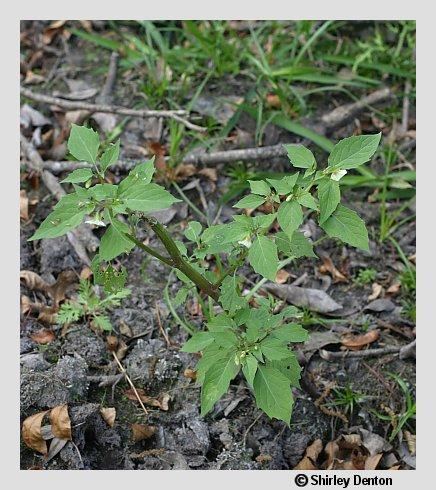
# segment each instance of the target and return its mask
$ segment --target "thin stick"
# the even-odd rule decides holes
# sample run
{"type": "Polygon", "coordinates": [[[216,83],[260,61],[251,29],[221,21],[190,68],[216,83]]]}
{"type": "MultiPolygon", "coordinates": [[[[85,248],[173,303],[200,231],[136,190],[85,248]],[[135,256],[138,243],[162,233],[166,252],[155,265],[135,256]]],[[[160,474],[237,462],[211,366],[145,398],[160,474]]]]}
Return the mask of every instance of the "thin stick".
{"type": "Polygon", "coordinates": [[[126,378],[133,391],[143,410],[146,415],[148,415],[148,412],[145,407],[133,383],[127,373],[125,369],[118,358],[115,352],[113,350],[112,352],[113,356],[119,368],[126,378]]]}
{"type": "Polygon", "coordinates": [[[172,119],[177,121],[184,125],[190,129],[201,132],[207,131],[207,129],[194,124],[181,117],[187,114],[185,110],[159,110],[137,109],[131,109],[121,106],[105,104],[94,104],[82,101],[71,101],[34,92],[26,88],[21,87],[20,90],[21,95],[35,101],[57,106],[69,110],[85,110],[93,113],[97,112],[119,114],[119,115],[143,118],[151,118],[151,117],[172,119]]]}
{"type": "Polygon", "coordinates": [[[157,318],[158,324],[160,331],[164,338],[166,342],[168,347],[171,347],[172,345],[171,341],[170,340],[163,327],[160,315],[160,312],[159,307],[157,301],[155,301],[156,316],[157,318]]]}
{"type": "Polygon", "coordinates": [[[414,349],[416,344],[416,339],[414,341],[404,346],[387,346],[383,348],[369,349],[364,350],[360,351],[353,351],[333,352],[322,349],[319,352],[320,356],[325,360],[330,361],[334,361],[339,359],[356,358],[375,357],[384,355],[389,354],[397,354],[401,355],[408,354],[414,349]]]}

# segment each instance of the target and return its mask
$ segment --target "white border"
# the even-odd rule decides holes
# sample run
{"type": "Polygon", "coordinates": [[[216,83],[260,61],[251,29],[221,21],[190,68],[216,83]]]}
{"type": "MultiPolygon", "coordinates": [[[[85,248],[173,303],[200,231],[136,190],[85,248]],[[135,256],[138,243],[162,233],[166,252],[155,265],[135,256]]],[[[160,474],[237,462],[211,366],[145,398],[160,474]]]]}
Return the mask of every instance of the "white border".
{"type": "MultiPolygon", "coordinates": [[[[276,488],[295,488],[293,471],[89,471],[77,472],[19,471],[19,394],[19,368],[17,358],[19,319],[19,286],[18,282],[19,256],[18,190],[19,124],[19,86],[18,71],[19,49],[19,19],[99,19],[122,19],[137,18],[160,19],[368,19],[418,19],[418,74],[419,160],[417,209],[419,214],[418,227],[419,262],[426,265],[418,274],[418,323],[419,327],[418,360],[418,415],[417,419],[418,447],[418,467],[417,471],[373,472],[379,476],[393,476],[395,488],[410,490],[412,484],[422,483],[422,488],[429,488],[434,480],[435,412],[434,352],[435,340],[434,298],[435,286],[434,222],[435,164],[434,160],[435,106],[434,74],[435,16],[429,2],[364,0],[344,1],[327,0],[306,2],[269,0],[255,5],[251,2],[222,0],[215,2],[184,0],[160,2],[106,2],[78,0],[66,2],[40,0],[7,3],[7,13],[3,11],[0,33],[2,38],[1,77],[1,166],[2,218],[1,265],[6,274],[2,276],[1,338],[2,342],[1,415],[1,476],[6,488],[27,487],[34,489],[68,488],[75,489],[84,482],[89,489],[95,485],[107,489],[114,489],[134,485],[151,488],[222,488],[229,485],[234,488],[265,489],[272,485],[276,488]]],[[[328,475],[349,476],[352,472],[329,472],[328,475]]],[[[365,472],[365,476],[370,476],[372,472],[365,472]]]]}

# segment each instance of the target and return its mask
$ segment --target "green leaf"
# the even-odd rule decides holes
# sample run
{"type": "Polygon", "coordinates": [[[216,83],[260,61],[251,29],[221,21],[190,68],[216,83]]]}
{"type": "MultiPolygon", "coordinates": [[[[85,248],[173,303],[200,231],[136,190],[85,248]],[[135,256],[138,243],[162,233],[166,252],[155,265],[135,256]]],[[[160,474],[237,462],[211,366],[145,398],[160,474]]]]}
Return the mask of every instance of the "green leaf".
{"type": "Polygon", "coordinates": [[[250,195],[246,196],[240,200],[234,205],[233,206],[234,208],[245,209],[254,209],[263,204],[266,200],[264,197],[253,194],[248,194],[250,195]]]}
{"type": "Polygon", "coordinates": [[[112,325],[108,317],[103,315],[97,315],[93,317],[93,321],[98,327],[104,331],[112,331],[112,325]]]}
{"type": "Polygon", "coordinates": [[[301,376],[301,371],[302,369],[299,364],[297,358],[294,353],[290,352],[290,356],[284,360],[278,361],[273,361],[269,363],[270,366],[278,370],[285,376],[289,379],[291,386],[300,387],[299,381],[301,376]]]}
{"type": "Polygon", "coordinates": [[[193,335],[183,346],[181,350],[183,352],[191,353],[195,353],[201,351],[206,347],[211,344],[214,340],[211,332],[200,332],[193,335]]]}
{"type": "Polygon", "coordinates": [[[290,145],[283,145],[287,152],[289,160],[294,167],[301,168],[313,168],[316,164],[315,158],[312,152],[308,149],[302,145],[288,144],[290,145]]]}
{"type": "Polygon", "coordinates": [[[135,246],[135,245],[132,241],[125,237],[124,233],[129,233],[129,229],[127,225],[116,219],[112,219],[111,223],[102,237],[99,249],[99,253],[102,260],[109,261],[121,254],[130,252],[135,246]]]}
{"type": "Polygon", "coordinates": [[[201,415],[204,416],[212,409],[214,405],[228,389],[231,381],[236,376],[239,371],[239,366],[235,364],[234,354],[232,353],[229,358],[220,359],[209,368],[206,373],[204,379],[201,392],[201,415]]]}
{"type": "Polygon", "coordinates": [[[293,323],[291,324],[286,324],[279,327],[272,332],[272,335],[282,341],[291,342],[304,342],[308,340],[309,336],[308,331],[304,329],[301,325],[293,323]]]}
{"type": "Polygon", "coordinates": [[[234,243],[247,237],[250,232],[250,227],[246,223],[235,221],[225,224],[211,226],[204,231],[201,238],[204,243],[211,244],[218,244],[225,245],[230,243],[234,243]]]}
{"type": "Polygon", "coordinates": [[[75,170],[69,174],[66,178],[61,181],[61,183],[82,183],[88,181],[93,175],[93,173],[91,169],[85,168],[81,168],[75,170]]]}
{"type": "Polygon", "coordinates": [[[237,278],[234,274],[233,276],[229,276],[224,279],[220,288],[221,292],[219,300],[223,308],[228,311],[230,315],[234,315],[236,311],[246,306],[246,302],[238,293],[238,285],[237,278]]]}
{"type": "Polygon", "coordinates": [[[178,306],[179,306],[185,302],[190,291],[190,288],[183,286],[177,292],[175,297],[173,301],[173,305],[177,307],[178,306]]]}
{"type": "Polygon", "coordinates": [[[202,230],[202,224],[197,221],[193,221],[189,222],[188,227],[185,229],[184,234],[187,239],[198,243],[202,230]]]}
{"type": "Polygon", "coordinates": [[[100,145],[100,141],[98,133],[91,129],[84,126],[79,126],[73,123],[68,142],[68,148],[71,154],[78,160],[92,163],[96,163],[98,151],[100,145]]]}
{"type": "Polygon", "coordinates": [[[277,246],[272,240],[264,236],[258,236],[253,243],[249,250],[248,256],[248,260],[250,264],[257,273],[270,280],[274,281],[277,273],[278,263],[277,246]]]}
{"type": "Polygon", "coordinates": [[[253,229],[258,231],[260,230],[264,230],[269,229],[269,228],[275,220],[278,214],[274,213],[270,213],[272,214],[262,215],[258,215],[252,218],[253,229]]]}
{"type": "Polygon", "coordinates": [[[297,199],[297,202],[303,206],[305,206],[305,207],[313,210],[316,211],[318,210],[318,204],[316,200],[311,193],[306,191],[299,195],[297,199]]]}
{"type": "Polygon", "coordinates": [[[317,257],[313,250],[313,245],[308,238],[305,237],[304,234],[298,231],[295,231],[290,239],[284,232],[278,232],[275,236],[275,241],[277,245],[278,250],[289,256],[296,258],[305,257],[317,257]]]}
{"type": "Polygon", "coordinates": [[[275,418],[285,421],[289,426],[293,402],[289,379],[277,369],[267,366],[259,365],[253,384],[254,392],[257,406],[267,414],[271,418],[275,418]]]}
{"type": "Polygon", "coordinates": [[[113,184],[104,183],[102,184],[97,184],[89,189],[89,194],[98,202],[108,199],[112,199],[116,198],[117,190],[117,186],[113,184]]]}
{"type": "Polygon", "coordinates": [[[215,364],[221,359],[228,358],[235,355],[236,351],[235,349],[224,349],[217,344],[214,342],[204,348],[202,352],[202,357],[197,363],[196,367],[197,377],[197,381],[200,386],[203,383],[206,372],[215,364]]]}
{"type": "Polygon", "coordinates": [[[340,204],[334,212],[321,226],[329,236],[341,239],[342,241],[362,250],[369,251],[368,233],[364,221],[359,217],[357,213],[340,204]]]}
{"type": "Polygon", "coordinates": [[[245,359],[244,363],[242,367],[242,371],[250,387],[251,385],[252,388],[258,365],[258,361],[257,360],[253,355],[249,354],[245,357],[245,359]]]}
{"type": "Polygon", "coordinates": [[[120,192],[119,197],[125,200],[127,207],[135,211],[149,212],[169,208],[174,202],[180,202],[180,200],[174,197],[161,186],[154,184],[149,184],[137,183],[128,189],[120,192]]]}
{"type": "Polygon", "coordinates": [[[335,145],[328,159],[328,165],[331,166],[342,169],[350,169],[355,168],[369,161],[376,151],[381,139],[381,131],[380,133],[373,135],[352,136],[342,140],[335,145]]]}
{"type": "Polygon", "coordinates": [[[319,200],[320,208],[319,224],[321,225],[323,223],[328,219],[335,210],[340,202],[340,187],[338,182],[328,178],[321,180],[318,185],[317,191],[319,200]]]}
{"type": "Polygon", "coordinates": [[[281,360],[289,356],[289,350],[287,346],[282,341],[276,338],[269,336],[260,343],[261,351],[268,360],[281,360]]]}
{"type": "Polygon", "coordinates": [[[295,185],[299,176],[299,172],[298,172],[291,175],[287,175],[280,179],[266,179],[273,187],[279,195],[286,195],[292,192],[295,185]]]}
{"type": "Polygon", "coordinates": [[[103,172],[110,166],[118,161],[120,150],[120,139],[114,144],[110,144],[108,148],[105,150],[100,159],[100,166],[103,172]]]}
{"type": "Polygon", "coordinates": [[[140,183],[145,184],[150,183],[153,177],[155,170],[154,162],[154,158],[138,165],[131,170],[126,178],[120,182],[119,187],[119,194],[129,192],[129,188],[130,189],[140,183]]]}
{"type": "Polygon", "coordinates": [[[301,206],[297,201],[292,200],[290,201],[285,201],[280,204],[277,215],[277,219],[283,231],[290,236],[296,231],[303,221],[303,212],[301,206]]]}
{"type": "Polygon", "coordinates": [[[250,180],[248,180],[252,194],[255,194],[263,196],[267,196],[270,194],[271,190],[269,186],[265,181],[261,180],[256,181],[250,180]]]}
{"type": "Polygon", "coordinates": [[[236,335],[231,329],[227,327],[220,330],[216,330],[212,332],[215,343],[221,347],[226,348],[231,348],[237,346],[238,340],[236,335]]]}
{"type": "Polygon", "coordinates": [[[82,222],[85,215],[93,211],[94,205],[89,201],[80,197],[75,193],[64,196],[57,204],[54,209],[42,223],[33,235],[29,239],[29,241],[45,238],[54,238],[65,234],[76,227],[82,222]]]}

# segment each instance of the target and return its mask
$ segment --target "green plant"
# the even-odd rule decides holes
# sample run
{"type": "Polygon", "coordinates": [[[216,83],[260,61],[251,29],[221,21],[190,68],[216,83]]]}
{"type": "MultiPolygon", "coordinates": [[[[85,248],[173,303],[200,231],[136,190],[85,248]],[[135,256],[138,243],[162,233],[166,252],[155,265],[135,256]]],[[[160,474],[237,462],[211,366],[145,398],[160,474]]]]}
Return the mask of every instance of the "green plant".
{"type": "Polygon", "coordinates": [[[358,273],[356,278],[354,280],[355,283],[361,285],[366,285],[371,284],[375,280],[377,275],[377,271],[375,269],[371,268],[367,268],[363,269],[360,269],[358,273]]]}
{"type": "Polygon", "coordinates": [[[182,349],[186,352],[202,351],[203,355],[197,365],[197,381],[202,386],[201,412],[204,416],[228,389],[231,382],[241,370],[254,394],[258,407],[271,417],[290,422],[293,401],[291,387],[299,386],[300,366],[289,344],[307,341],[308,333],[301,325],[288,321],[295,313],[295,308],[273,313],[270,300],[258,298],[258,308],[251,307],[248,299],[254,292],[245,297],[240,294],[243,278],[236,273],[246,261],[265,280],[274,281],[278,270],[290,261],[303,256],[314,257],[313,245],[298,229],[303,222],[305,214],[316,213],[321,228],[332,238],[337,238],[357,248],[368,250],[368,234],[364,223],[356,213],[340,203],[340,178],[346,173],[370,160],[378,146],[382,134],[348,137],[334,146],[325,168],[320,170],[311,151],[300,145],[285,145],[291,165],[299,171],[277,179],[250,181],[251,193],[239,200],[234,206],[237,210],[256,209],[263,204],[269,204],[270,214],[235,214],[231,222],[203,228],[199,222],[192,221],[184,232],[186,242],[174,240],[165,227],[148,213],[169,207],[178,200],[162,187],[151,182],[155,171],[153,160],[138,164],[118,185],[105,183],[105,171],[119,159],[119,141],[99,154],[100,142],[98,134],[91,129],[73,125],[68,143],[69,150],[76,159],[91,162],[92,168],[74,170],[63,182],[73,185],[74,191],[61,198],[30,240],[61,236],[76,227],[89,215],[88,222],[107,229],[102,237],[98,253],[91,262],[95,281],[111,294],[123,289],[126,279],[126,268],[116,269],[112,263],[115,258],[130,251],[136,246],[171,268],[185,285],[183,295],[194,291],[209,298],[209,304],[216,302],[222,308],[219,314],[210,306],[206,330],[195,333],[182,349]],[[138,237],[138,227],[143,223],[153,231],[163,246],[165,253],[144,244],[138,237]],[[218,274],[204,268],[205,257],[216,258],[218,274]],[[280,262],[279,255],[287,257],[280,262]]]}
{"type": "Polygon", "coordinates": [[[123,288],[118,291],[106,294],[104,298],[100,298],[94,291],[92,286],[89,280],[81,280],[76,300],[68,300],[62,304],[57,315],[57,321],[61,324],[67,324],[76,322],[82,318],[89,319],[97,327],[105,331],[112,331],[112,326],[108,317],[105,313],[108,309],[120,305],[121,300],[129,296],[131,293],[130,289],[123,288]]]}
{"type": "Polygon", "coordinates": [[[363,402],[367,397],[359,392],[355,392],[350,386],[347,386],[342,388],[333,388],[333,392],[334,396],[332,402],[328,403],[327,406],[338,407],[342,407],[345,413],[353,414],[356,405],[363,402]]]}
{"type": "Polygon", "coordinates": [[[416,402],[413,398],[411,391],[406,381],[395,373],[388,373],[388,376],[395,380],[404,396],[405,407],[401,413],[397,414],[393,412],[386,415],[373,410],[370,411],[381,420],[390,422],[392,426],[392,431],[388,442],[392,442],[405,425],[410,425],[411,420],[416,418],[416,402]]]}

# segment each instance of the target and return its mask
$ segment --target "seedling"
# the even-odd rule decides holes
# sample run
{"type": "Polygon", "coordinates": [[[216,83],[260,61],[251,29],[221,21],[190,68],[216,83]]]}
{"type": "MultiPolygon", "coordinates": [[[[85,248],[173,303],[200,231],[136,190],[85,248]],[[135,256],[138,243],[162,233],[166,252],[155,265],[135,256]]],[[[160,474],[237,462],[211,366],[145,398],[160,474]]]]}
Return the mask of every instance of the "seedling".
{"type": "Polygon", "coordinates": [[[377,272],[375,269],[371,268],[367,268],[359,270],[357,277],[355,279],[355,283],[359,285],[367,285],[373,283],[376,278],[377,272]]]}
{"type": "Polygon", "coordinates": [[[253,308],[241,293],[242,278],[236,273],[245,262],[265,280],[274,281],[281,266],[300,257],[315,257],[312,243],[297,229],[303,224],[304,216],[313,213],[327,235],[363,250],[368,250],[368,235],[364,222],[355,212],[340,203],[340,179],[348,171],[369,161],[377,149],[382,134],[348,137],[334,146],[325,168],[320,170],[311,151],[300,145],[285,145],[291,165],[299,171],[277,179],[250,181],[251,192],[233,205],[236,210],[251,210],[250,214],[235,214],[230,222],[204,228],[199,222],[191,221],[185,231],[185,242],[175,240],[161,223],[148,213],[169,207],[178,200],[162,187],[151,182],[155,171],[153,160],[138,164],[118,185],[105,183],[105,172],[119,157],[119,140],[99,155],[100,142],[99,135],[91,129],[73,125],[68,143],[69,150],[76,159],[92,163],[92,168],[74,170],[63,182],[73,185],[74,191],[62,198],[30,239],[54,238],[63,235],[76,227],[84,220],[106,230],[101,239],[99,250],[92,263],[95,283],[102,285],[109,294],[115,294],[124,288],[127,276],[125,268],[116,269],[113,264],[114,259],[131,251],[136,246],[174,270],[189,295],[192,290],[220,306],[219,313],[212,308],[204,331],[196,332],[183,347],[184,352],[203,354],[196,367],[197,381],[201,387],[201,414],[206,415],[229,387],[230,383],[241,371],[253,391],[258,407],[268,415],[289,423],[293,404],[292,387],[299,387],[300,367],[290,345],[308,340],[308,332],[299,324],[288,320],[295,315],[294,309],[273,313],[269,299],[257,299],[258,306],[253,308]],[[147,225],[163,245],[164,252],[143,243],[138,237],[138,228],[147,225]],[[203,261],[205,257],[217,258],[218,273],[206,270],[203,261]],[[262,214],[254,211],[266,202],[270,213],[262,214]]]}
{"type": "Polygon", "coordinates": [[[89,280],[82,279],[79,286],[78,295],[76,300],[68,300],[62,304],[57,315],[57,321],[61,324],[67,324],[76,322],[83,318],[89,319],[95,326],[105,331],[112,331],[112,326],[108,317],[105,313],[109,309],[120,305],[121,301],[131,294],[131,289],[123,288],[118,291],[106,294],[104,298],[100,298],[94,291],[92,285],[89,280]]]}

